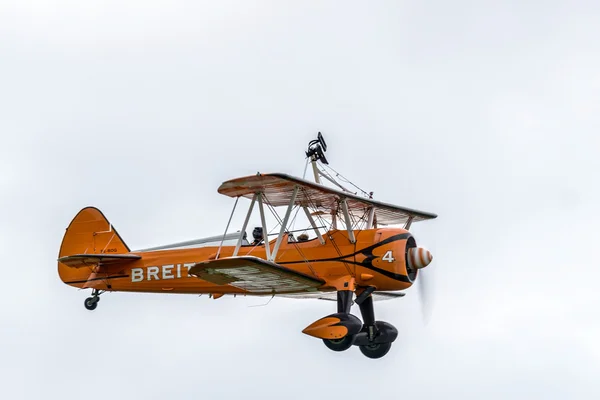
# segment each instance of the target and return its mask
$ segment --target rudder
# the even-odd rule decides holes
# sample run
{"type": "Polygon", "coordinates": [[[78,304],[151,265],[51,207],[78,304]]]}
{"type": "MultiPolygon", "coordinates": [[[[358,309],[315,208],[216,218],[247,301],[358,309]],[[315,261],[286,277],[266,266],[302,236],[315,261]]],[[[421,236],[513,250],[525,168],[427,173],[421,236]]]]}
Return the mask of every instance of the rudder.
{"type": "MultiPolygon", "coordinates": [[[[94,207],[86,207],[80,211],[73,219],[67,228],[62,241],[59,252],[59,258],[77,255],[88,254],[123,255],[130,252],[129,248],[122,239],[116,230],[106,218],[100,210],[94,207]]],[[[58,272],[62,281],[75,286],[82,287],[93,272],[88,268],[82,268],[76,269],[69,266],[58,261],[58,272]]]]}
{"type": "Polygon", "coordinates": [[[114,227],[106,218],[100,210],[94,207],[86,207],[79,212],[74,218],[66,230],[59,252],[59,258],[75,254],[122,254],[131,252],[129,248],[122,239],[114,227]]]}

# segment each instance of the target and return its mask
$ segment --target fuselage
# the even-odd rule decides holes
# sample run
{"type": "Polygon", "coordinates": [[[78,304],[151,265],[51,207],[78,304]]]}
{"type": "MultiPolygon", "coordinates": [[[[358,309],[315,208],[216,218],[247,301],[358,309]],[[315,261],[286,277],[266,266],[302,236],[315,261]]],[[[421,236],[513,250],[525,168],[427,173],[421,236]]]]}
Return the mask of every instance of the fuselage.
{"type": "MultiPolygon", "coordinates": [[[[287,234],[284,238],[274,261],[287,268],[320,278],[327,282],[349,275],[354,277],[358,286],[375,286],[377,290],[402,290],[410,287],[416,276],[408,272],[406,262],[406,247],[414,247],[415,243],[410,233],[406,230],[398,228],[375,229],[354,231],[356,242],[351,244],[346,230],[332,230],[323,235],[324,245],[317,238],[302,242],[296,241],[288,242],[287,234]]],[[[207,282],[188,274],[189,269],[196,263],[215,258],[218,252],[220,258],[232,256],[235,246],[211,247],[135,252],[128,253],[138,255],[142,258],[122,265],[73,269],[59,263],[59,273],[64,283],[77,287],[113,291],[178,293],[223,295],[228,294],[252,294],[232,285],[218,285],[207,282]]],[[[249,255],[266,259],[265,244],[256,246],[248,245],[240,247],[238,255],[249,255]]],[[[110,255],[112,250],[109,246],[101,251],[110,255]]],[[[325,291],[330,290],[330,286],[326,283],[321,289],[325,291]]],[[[269,244],[271,250],[276,246],[273,239],[269,244]]]]}

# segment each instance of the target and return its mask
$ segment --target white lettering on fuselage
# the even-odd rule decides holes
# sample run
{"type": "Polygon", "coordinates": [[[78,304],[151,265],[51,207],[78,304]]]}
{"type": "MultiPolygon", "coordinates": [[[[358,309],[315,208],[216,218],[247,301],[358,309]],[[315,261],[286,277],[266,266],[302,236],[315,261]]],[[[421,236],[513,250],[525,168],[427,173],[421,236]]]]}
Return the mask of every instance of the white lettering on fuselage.
{"type": "Polygon", "coordinates": [[[159,280],[158,275],[159,269],[160,268],[156,266],[152,266],[147,268],[147,274],[148,280],[153,280],[150,278],[154,277],[156,279],[154,280],[159,280]]]}
{"type": "Polygon", "coordinates": [[[188,272],[195,263],[187,263],[183,264],[173,264],[158,266],[151,266],[144,268],[132,268],[131,273],[131,282],[139,282],[144,281],[173,279],[182,277],[182,267],[187,268],[187,273],[184,273],[184,277],[191,277],[188,272]],[[176,270],[176,276],[174,270],[176,270]]]}
{"type": "Polygon", "coordinates": [[[173,279],[174,277],[174,275],[172,275],[172,271],[171,271],[174,266],[172,265],[166,265],[162,267],[162,279],[173,279]]]}

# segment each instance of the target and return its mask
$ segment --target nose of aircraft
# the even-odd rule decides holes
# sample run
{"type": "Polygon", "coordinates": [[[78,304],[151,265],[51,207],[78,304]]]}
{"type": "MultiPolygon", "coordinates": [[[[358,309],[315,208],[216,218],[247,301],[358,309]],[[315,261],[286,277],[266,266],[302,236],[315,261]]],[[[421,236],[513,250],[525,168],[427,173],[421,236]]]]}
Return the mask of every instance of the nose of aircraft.
{"type": "Polygon", "coordinates": [[[415,269],[420,269],[425,267],[431,263],[433,257],[430,251],[424,248],[420,247],[410,248],[408,251],[408,261],[411,267],[415,269]]]}

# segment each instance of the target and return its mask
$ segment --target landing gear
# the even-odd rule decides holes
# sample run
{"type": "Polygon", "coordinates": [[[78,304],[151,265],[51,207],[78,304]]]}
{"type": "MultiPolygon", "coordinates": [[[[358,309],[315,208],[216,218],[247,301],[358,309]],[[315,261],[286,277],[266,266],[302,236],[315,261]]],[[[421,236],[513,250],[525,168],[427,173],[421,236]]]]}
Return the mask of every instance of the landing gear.
{"type": "Polygon", "coordinates": [[[352,335],[348,335],[340,339],[323,339],[324,344],[330,349],[337,352],[344,351],[350,348],[353,344],[354,336],[352,335]]]}
{"type": "Polygon", "coordinates": [[[357,296],[355,301],[359,306],[363,321],[350,313],[354,292],[349,290],[341,290],[337,292],[337,313],[324,317],[307,327],[303,332],[322,339],[324,343],[330,350],[338,352],[347,350],[354,345],[359,347],[360,351],[367,357],[373,359],[381,358],[387,354],[398,335],[397,329],[392,325],[383,321],[376,321],[374,315],[373,299],[371,295],[375,288],[370,286],[357,296]]]}
{"type": "Polygon", "coordinates": [[[92,297],[85,298],[84,305],[87,310],[95,310],[99,301],[100,301],[100,297],[99,297],[101,293],[98,289],[93,289],[92,293],[92,297]]]}
{"type": "Polygon", "coordinates": [[[93,298],[95,297],[89,297],[85,299],[84,305],[87,310],[92,310],[96,309],[98,301],[99,301],[99,297],[93,298]]]}
{"type": "MultiPolygon", "coordinates": [[[[359,346],[360,350],[366,357],[374,359],[381,358],[387,354],[391,348],[392,342],[396,340],[398,333],[397,329],[392,325],[383,321],[375,321],[373,303],[373,299],[370,293],[374,290],[370,290],[369,294],[365,297],[361,294],[357,299],[363,319],[363,326],[360,332],[354,338],[353,344],[359,346]]],[[[370,289],[368,287],[365,292],[370,289]]]]}
{"type": "Polygon", "coordinates": [[[370,345],[359,346],[360,350],[366,357],[374,359],[380,358],[387,354],[391,347],[393,343],[390,342],[386,343],[380,343],[382,344],[377,343],[369,344],[370,345]]]}
{"type": "Polygon", "coordinates": [[[360,330],[360,320],[350,313],[352,302],[353,292],[349,290],[337,291],[337,309],[338,313],[331,315],[340,318],[340,324],[344,321],[349,329],[353,324],[355,327],[351,334],[350,332],[343,337],[334,339],[322,339],[325,345],[331,350],[338,352],[347,350],[353,345],[355,334],[360,330]]]}

